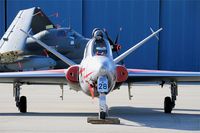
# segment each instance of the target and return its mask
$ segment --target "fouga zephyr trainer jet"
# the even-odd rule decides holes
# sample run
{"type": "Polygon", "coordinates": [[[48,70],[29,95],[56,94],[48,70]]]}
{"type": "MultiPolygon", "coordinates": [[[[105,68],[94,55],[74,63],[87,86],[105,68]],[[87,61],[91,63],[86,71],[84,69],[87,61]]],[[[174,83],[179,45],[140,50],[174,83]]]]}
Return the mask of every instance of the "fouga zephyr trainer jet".
{"type": "Polygon", "coordinates": [[[105,119],[108,115],[108,108],[106,104],[106,96],[115,89],[119,87],[122,83],[143,82],[158,81],[167,83],[171,84],[171,97],[166,97],[164,103],[164,109],[165,113],[170,113],[174,107],[177,94],[177,82],[187,82],[200,81],[200,72],[189,72],[167,71],[148,70],[132,69],[128,69],[125,67],[116,63],[118,63],[134,51],[141,46],[148,40],[159,33],[163,29],[161,28],[150,35],[146,38],[135,45],[122,54],[117,57],[118,58],[113,59],[111,47],[107,38],[104,31],[97,29],[93,31],[93,36],[87,44],[84,52],[84,56],[80,64],[76,64],[71,60],[58,52],[28,33],[21,29],[22,32],[33,39],[40,45],[55,55],[62,60],[67,64],[71,66],[67,69],[49,70],[38,71],[16,72],[0,73],[0,83],[13,83],[14,93],[16,104],[20,112],[24,113],[27,112],[27,105],[25,96],[20,97],[20,93],[21,85],[28,84],[28,85],[37,84],[60,85],[62,89],[62,86],[68,84],[71,89],[78,90],[82,90],[86,95],[99,98],[99,119],[105,119]]]}

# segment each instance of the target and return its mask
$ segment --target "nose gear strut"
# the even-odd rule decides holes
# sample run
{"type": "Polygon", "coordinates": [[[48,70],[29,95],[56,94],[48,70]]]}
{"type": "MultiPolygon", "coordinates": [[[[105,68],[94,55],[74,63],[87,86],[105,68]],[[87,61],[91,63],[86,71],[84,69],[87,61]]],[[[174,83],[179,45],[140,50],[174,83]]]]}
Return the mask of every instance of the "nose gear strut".
{"type": "Polygon", "coordinates": [[[90,117],[87,119],[88,123],[97,124],[120,124],[120,120],[118,118],[108,117],[108,107],[106,103],[106,94],[107,94],[109,90],[108,85],[108,80],[106,76],[99,76],[97,82],[97,91],[99,94],[99,116],[97,117],[90,117]]]}
{"type": "Polygon", "coordinates": [[[99,76],[97,83],[97,90],[99,94],[99,118],[101,119],[105,119],[108,115],[108,107],[106,103],[106,92],[107,94],[109,90],[108,87],[108,80],[106,76],[99,76]]]}

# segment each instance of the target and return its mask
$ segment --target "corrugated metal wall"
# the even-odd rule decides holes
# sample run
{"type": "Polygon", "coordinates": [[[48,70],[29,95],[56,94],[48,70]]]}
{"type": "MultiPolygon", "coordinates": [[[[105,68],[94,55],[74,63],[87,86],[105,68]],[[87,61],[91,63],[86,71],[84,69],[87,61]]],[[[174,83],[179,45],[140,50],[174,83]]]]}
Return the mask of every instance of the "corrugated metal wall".
{"type": "Polygon", "coordinates": [[[4,35],[3,34],[5,30],[5,11],[4,13],[5,9],[5,4],[3,0],[1,0],[0,3],[0,37],[4,35]]]}
{"type": "Polygon", "coordinates": [[[176,0],[178,1],[162,1],[161,3],[161,7],[160,24],[164,29],[161,35],[159,54],[159,68],[162,69],[185,70],[187,70],[200,71],[200,16],[200,1],[190,0],[184,0],[180,1],[176,0]]]}
{"type": "Polygon", "coordinates": [[[42,8],[46,14],[50,15],[56,12],[59,12],[59,17],[51,17],[52,21],[63,26],[67,26],[71,23],[72,28],[88,37],[91,37],[91,33],[94,27],[106,28],[110,35],[114,40],[121,27],[119,43],[122,44],[121,53],[151,33],[149,27],[156,29],[160,26],[164,28],[161,34],[159,43],[154,37],[144,46],[128,57],[125,61],[128,67],[141,68],[158,69],[181,70],[191,70],[200,71],[200,57],[199,59],[200,51],[200,37],[198,37],[198,31],[200,31],[200,1],[190,0],[192,1],[184,0],[180,1],[162,0],[85,0],[22,0],[0,0],[0,13],[1,23],[0,34],[2,37],[4,26],[4,1],[7,3],[7,27],[11,23],[18,11],[21,9],[29,8],[34,6],[38,6],[42,8]]]}
{"type": "Polygon", "coordinates": [[[19,10],[34,7],[39,7],[46,13],[55,24],[57,24],[67,27],[65,26],[69,25],[69,19],[71,23],[74,29],[75,29],[79,32],[82,32],[82,0],[5,0],[7,3],[7,15],[8,27],[18,12],[19,10]],[[56,13],[58,13],[58,17],[53,17],[52,15],[56,13]]]}
{"type": "MultiPolygon", "coordinates": [[[[120,33],[120,37],[119,42],[122,46],[121,53],[151,33],[149,29],[150,25],[154,28],[159,28],[159,1],[140,0],[136,1],[108,0],[97,1],[85,0],[83,3],[83,33],[87,36],[91,36],[91,32],[93,28],[98,27],[107,29],[113,39],[115,40],[116,36],[119,31],[120,27],[122,28],[122,32],[120,33]]],[[[146,68],[157,69],[157,55],[158,51],[157,47],[158,45],[156,39],[151,39],[147,45],[143,47],[133,54],[125,59],[125,63],[126,63],[128,67],[142,68],[146,68]]]]}

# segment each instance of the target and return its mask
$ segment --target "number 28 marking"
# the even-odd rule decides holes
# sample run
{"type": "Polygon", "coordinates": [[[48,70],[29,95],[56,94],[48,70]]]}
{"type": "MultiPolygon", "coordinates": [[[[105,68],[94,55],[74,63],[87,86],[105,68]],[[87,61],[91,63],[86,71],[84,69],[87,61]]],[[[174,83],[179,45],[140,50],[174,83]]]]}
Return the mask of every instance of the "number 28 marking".
{"type": "Polygon", "coordinates": [[[107,90],[107,84],[102,82],[103,83],[99,83],[99,90],[103,90],[101,89],[106,90],[107,90]]]}

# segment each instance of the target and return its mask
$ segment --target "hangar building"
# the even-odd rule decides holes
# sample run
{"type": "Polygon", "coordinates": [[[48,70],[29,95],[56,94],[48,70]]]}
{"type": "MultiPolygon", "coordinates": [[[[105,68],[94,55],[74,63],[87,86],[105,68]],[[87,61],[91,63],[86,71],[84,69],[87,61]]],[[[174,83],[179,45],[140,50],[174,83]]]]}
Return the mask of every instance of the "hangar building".
{"type": "Polygon", "coordinates": [[[148,29],[151,27],[155,30],[162,26],[163,30],[160,34],[160,40],[152,39],[145,45],[125,59],[126,66],[134,68],[177,70],[200,71],[200,17],[200,1],[194,0],[120,0],[0,0],[0,36],[2,36],[6,29],[10,24],[19,10],[29,8],[34,6],[39,7],[48,15],[54,23],[66,27],[70,25],[74,29],[86,37],[91,37],[91,33],[94,27],[106,28],[112,38],[115,39],[116,36],[121,28],[119,43],[122,45],[121,53],[144,38],[152,32],[148,29]],[[59,13],[58,17],[50,17],[55,13],[59,13]]]}

